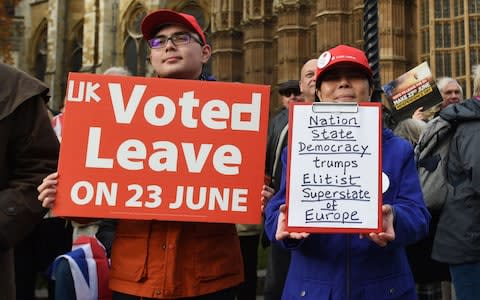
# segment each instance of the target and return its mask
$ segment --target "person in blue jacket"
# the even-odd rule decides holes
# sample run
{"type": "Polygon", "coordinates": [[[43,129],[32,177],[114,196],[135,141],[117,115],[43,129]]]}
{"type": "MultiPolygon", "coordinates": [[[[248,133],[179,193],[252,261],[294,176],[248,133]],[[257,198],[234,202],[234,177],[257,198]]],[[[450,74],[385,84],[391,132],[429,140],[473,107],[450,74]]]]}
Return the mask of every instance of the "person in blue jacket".
{"type": "MultiPolygon", "coordinates": [[[[285,207],[287,149],[285,148],[282,155],[283,171],[280,189],[266,205],[265,210],[266,219],[265,228],[270,239],[291,250],[291,262],[283,294],[282,299],[349,300],[379,300],[386,299],[410,300],[417,299],[414,280],[406,257],[405,246],[427,236],[430,216],[424,204],[422,193],[415,165],[412,146],[405,140],[396,136],[388,129],[384,128],[382,134],[382,172],[389,179],[383,181],[383,229],[380,233],[358,234],[311,234],[304,232],[286,232],[286,205],[285,207]]],[[[322,102],[359,102],[370,101],[373,89],[372,72],[364,52],[342,44],[323,53],[319,58],[317,65],[316,94],[322,102]]]]}

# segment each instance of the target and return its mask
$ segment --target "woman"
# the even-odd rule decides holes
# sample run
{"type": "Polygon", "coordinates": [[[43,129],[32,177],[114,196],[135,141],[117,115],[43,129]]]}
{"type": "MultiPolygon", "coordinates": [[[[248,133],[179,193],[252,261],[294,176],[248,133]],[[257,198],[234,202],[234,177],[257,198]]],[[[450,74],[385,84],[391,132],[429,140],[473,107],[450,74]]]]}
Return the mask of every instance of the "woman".
{"type": "MultiPolygon", "coordinates": [[[[380,300],[385,299],[412,300],[416,299],[415,285],[405,252],[405,246],[422,238],[427,235],[430,216],[423,202],[422,194],[415,166],[412,146],[405,140],[397,137],[388,129],[383,129],[382,138],[382,171],[391,181],[383,195],[383,232],[358,235],[354,234],[311,234],[304,232],[286,232],[285,213],[286,177],[284,172],[279,191],[266,206],[266,231],[272,241],[276,242],[291,250],[292,255],[290,267],[282,299],[323,299],[336,300],[353,299],[357,300],[368,299],[380,300]]],[[[344,45],[340,45],[325,52],[319,58],[317,67],[316,92],[319,99],[324,102],[361,102],[370,101],[373,89],[372,72],[363,51],[344,45]]],[[[282,160],[286,171],[287,152],[284,148],[282,160]]]]}

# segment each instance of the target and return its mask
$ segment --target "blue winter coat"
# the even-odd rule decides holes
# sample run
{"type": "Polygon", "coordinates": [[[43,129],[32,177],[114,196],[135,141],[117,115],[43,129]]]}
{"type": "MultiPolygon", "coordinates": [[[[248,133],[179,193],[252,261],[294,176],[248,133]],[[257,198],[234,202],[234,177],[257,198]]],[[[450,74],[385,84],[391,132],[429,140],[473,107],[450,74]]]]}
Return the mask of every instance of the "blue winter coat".
{"type": "MultiPolygon", "coordinates": [[[[360,239],[358,234],[313,234],[300,242],[291,240],[281,241],[282,245],[291,249],[292,257],[282,299],[343,300],[378,300],[387,299],[410,300],[417,299],[414,282],[405,252],[405,246],[423,238],[427,235],[430,216],[424,204],[415,164],[412,147],[407,141],[395,136],[389,129],[384,129],[382,137],[382,169],[390,181],[388,189],[383,195],[383,203],[393,205],[395,217],[394,226],[396,238],[385,247],[380,247],[368,238],[360,239]]],[[[282,156],[283,170],[281,188],[267,205],[265,228],[270,239],[274,240],[280,205],[285,203],[286,184],[285,179],[287,152],[285,148],[282,156]]]]}

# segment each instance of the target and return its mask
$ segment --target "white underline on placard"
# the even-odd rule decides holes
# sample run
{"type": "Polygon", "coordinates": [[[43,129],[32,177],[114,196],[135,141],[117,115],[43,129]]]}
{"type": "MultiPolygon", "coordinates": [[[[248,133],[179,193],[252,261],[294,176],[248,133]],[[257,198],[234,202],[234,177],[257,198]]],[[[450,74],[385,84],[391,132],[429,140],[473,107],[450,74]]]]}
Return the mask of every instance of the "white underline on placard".
{"type": "Polygon", "coordinates": [[[169,216],[182,217],[186,216],[190,217],[205,218],[209,216],[205,215],[198,215],[180,214],[176,214],[154,213],[136,212],[113,212],[115,211],[111,212],[115,214],[132,215],[145,215],[164,216],[169,216]]]}

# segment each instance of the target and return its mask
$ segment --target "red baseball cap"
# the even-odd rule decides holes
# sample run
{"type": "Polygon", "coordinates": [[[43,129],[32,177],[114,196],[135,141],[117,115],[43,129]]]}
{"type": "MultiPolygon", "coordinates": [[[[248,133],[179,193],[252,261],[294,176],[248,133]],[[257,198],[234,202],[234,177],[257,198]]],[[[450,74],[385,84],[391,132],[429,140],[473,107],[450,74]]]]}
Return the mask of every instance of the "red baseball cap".
{"type": "Polygon", "coordinates": [[[141,25],[141,29],[144,39],[147,40],[152,39],[162,25],[173,24],[179,24],[184,26],[194,32],[198,34],[203,44],[206,44],[206,38],[204,33],[194,16],[188,14],[176,12],[172,10],[168,9],[160,9],[149,14],[144,18],[141,25]]]}
{"type": "Polygon", "coordinates": [[[323,74],[334,66],[340,63],[352,64],[360,68],[365,71],[370,79],[374,76],[371,69],[367,58],[365,54],[362,50],[349,46],[345,45],[340,45],[323,52],[319,57],[317,63],[316,78],[319,79],[323,74]]]}

